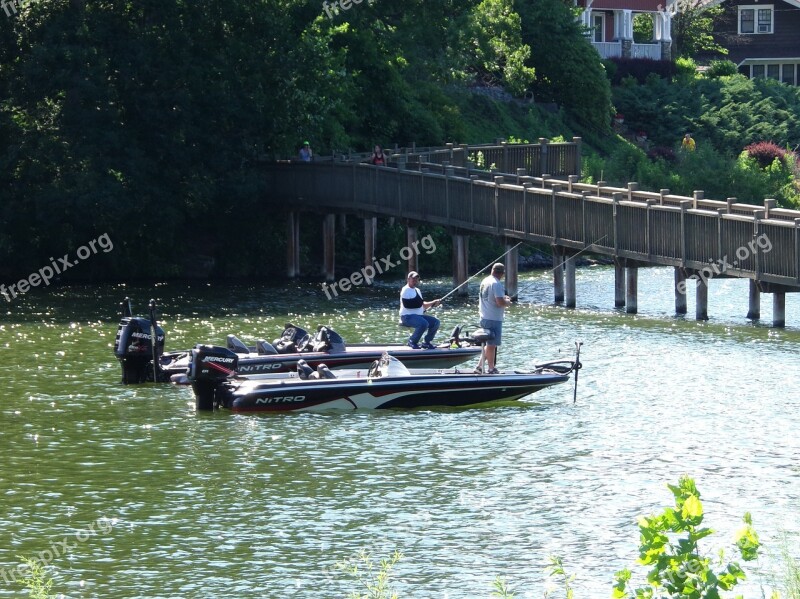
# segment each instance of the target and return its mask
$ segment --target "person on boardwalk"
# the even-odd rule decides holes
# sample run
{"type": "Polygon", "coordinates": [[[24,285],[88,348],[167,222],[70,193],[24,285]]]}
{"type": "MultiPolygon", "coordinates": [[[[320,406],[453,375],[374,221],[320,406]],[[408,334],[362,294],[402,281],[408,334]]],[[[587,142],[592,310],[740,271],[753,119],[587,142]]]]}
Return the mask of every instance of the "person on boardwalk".
{"type": "Polygon", "coordinates": [[[502,329],[505,308],[511,305],[511,298],[505,294],[504,287],[501,281],[505,273],[505,266],[501,263],[495,263],[492,267],[490,275],[484,278],[480,284],[479,303],[480,326],[493,334],[492,338],[487,340],[484,344],[482,355],[476,373],[481,373],[483,361],[486,360],[486,374],[498,374],[499,372],[496,367],[496,359],[497,347],[501,345],[502,329]]]}
{"type": "Polygon", "coordinates": [[[695,150],[696,146],[695,140],[691,137],[690,133],[687,132],[684,137],[681,144],[682,149],[692,153],[695,150]]]}
{"type": "Polygon", "coordinates": [[[311,162],[313,157],[313,153],[311,149],[308,141],[305,141],[302,148],[300,149],[299,154],[300,160],[304,162],[311,162]]]}
{"type": "Polygon", "coordinates": [[[369,163],[375,165],[386,166],[387,162],[387,156],[383,151],[380,145],[375,145],[373,152],[369,160],[369,163]]]}
{"type": "Polygon", "coordinates": [[[437,318],[424,314],[425,310],[441,305],[441,300],[437,299],[428,302],[424,301],[421,292],[418,287],[420,278],[418,272],[412,271],[407,275],[407,284],[402,288],[400,296],[400,308],[399,312],[401,325],[414,328],[407,345],[414,349],[435,349],[432,341],[440,326],[440,322],[437,318]],[[425,334],[424,342],[420,343],[423,334],[425,334]]]}

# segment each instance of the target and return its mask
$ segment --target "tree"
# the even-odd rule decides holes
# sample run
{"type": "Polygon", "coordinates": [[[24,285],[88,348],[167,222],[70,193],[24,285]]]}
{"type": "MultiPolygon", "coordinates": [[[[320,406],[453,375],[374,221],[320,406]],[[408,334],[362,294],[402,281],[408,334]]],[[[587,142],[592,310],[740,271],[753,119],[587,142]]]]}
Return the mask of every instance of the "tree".
{"type": "Polygon", "coordinates": [[[707,0],[678,0],[677,7],[677,12],[674,16],[672,26],[673,47],[675,48],[674,57],[694,57],[702,53],[717,53],[727,55],[727,50],[718,44],[713,37],[714,24],[723,14],[723,9],[720,4],[710,5],[707,0]]]}

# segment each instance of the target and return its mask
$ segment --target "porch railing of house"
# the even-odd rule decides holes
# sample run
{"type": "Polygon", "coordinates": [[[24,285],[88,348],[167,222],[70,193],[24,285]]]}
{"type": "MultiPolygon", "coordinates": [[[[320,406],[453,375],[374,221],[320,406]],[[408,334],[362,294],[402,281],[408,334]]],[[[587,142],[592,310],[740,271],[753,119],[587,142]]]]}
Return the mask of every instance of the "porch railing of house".
{"type": "Polygon", "coordinates": [[[631,58],[659,60],[662,58],[661,49],[661,45],[658,43],[633,43],[631,47],[631,58]]]}
{"type": "Polygon", "coordinates": [[[597,50],[603,59],[609,58],[622,57],[622,49],[620,40],[613,42],[592,42],[592,44],[597,50]]]}

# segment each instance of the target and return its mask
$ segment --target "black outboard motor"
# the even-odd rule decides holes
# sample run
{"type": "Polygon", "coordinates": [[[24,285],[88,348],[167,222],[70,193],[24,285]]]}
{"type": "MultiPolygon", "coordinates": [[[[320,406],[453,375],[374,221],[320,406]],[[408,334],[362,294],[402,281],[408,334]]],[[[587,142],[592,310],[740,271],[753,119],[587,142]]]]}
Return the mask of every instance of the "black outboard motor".
{"type": "MultiPolygon", "coordinates": [[[[154,353],[152,342],[152,321],[141,317],[123,316],[118,326],[114,348],[114,353],[122,365],[122,384],[136,384],[153,381],[154,371],[153,359],[159,360],[164,351],[165,337],[164,330],[159,326],[154,327],[157,339],[154,353]]],[[[162,373],[160,367],[156,363],[156,374],[160,382],[162,373]]]]}
{"type": "Polygon", "coordinates": [[[238,355],[227,348],[198,344],[191,352],[192,357],[189,369],[188,378],[192,385],[195,396],[197,410],[212,410],[222,402],[217,395],[222,383],[235,373],[238,365],[238,355]]]}

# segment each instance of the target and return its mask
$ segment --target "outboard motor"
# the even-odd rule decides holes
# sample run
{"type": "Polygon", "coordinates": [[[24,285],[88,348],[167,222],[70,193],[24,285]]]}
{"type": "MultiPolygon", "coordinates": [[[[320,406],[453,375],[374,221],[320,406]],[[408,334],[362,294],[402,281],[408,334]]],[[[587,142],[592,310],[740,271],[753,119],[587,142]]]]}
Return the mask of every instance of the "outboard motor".
{"type": "MultiPolygon", "coordinates": [[[[124,316],[119,323],[114,346],[114,353],[122,365],[122,384],[137,384],[153,380],[154,367],[153,363],[154,355],[157,361],[164,352],[165,334],[160,326],[155,327],[157,340],[154,353],[152,342],[152,322],[145,318],[140,317],[124,316]]],[[[160,381],[161,369],[156,363],[156,375],[160,381]]]]}
{"type": "Polygon", "coordinates": [[[218,401],[217,393],[222,383],[235,373],[238,365],[238,355],[227,348],[198,344],[191,352],[191,359],[188,378],[192,385],[195,396],[197,410],[212,410],[222,401],[218,401]]]}

